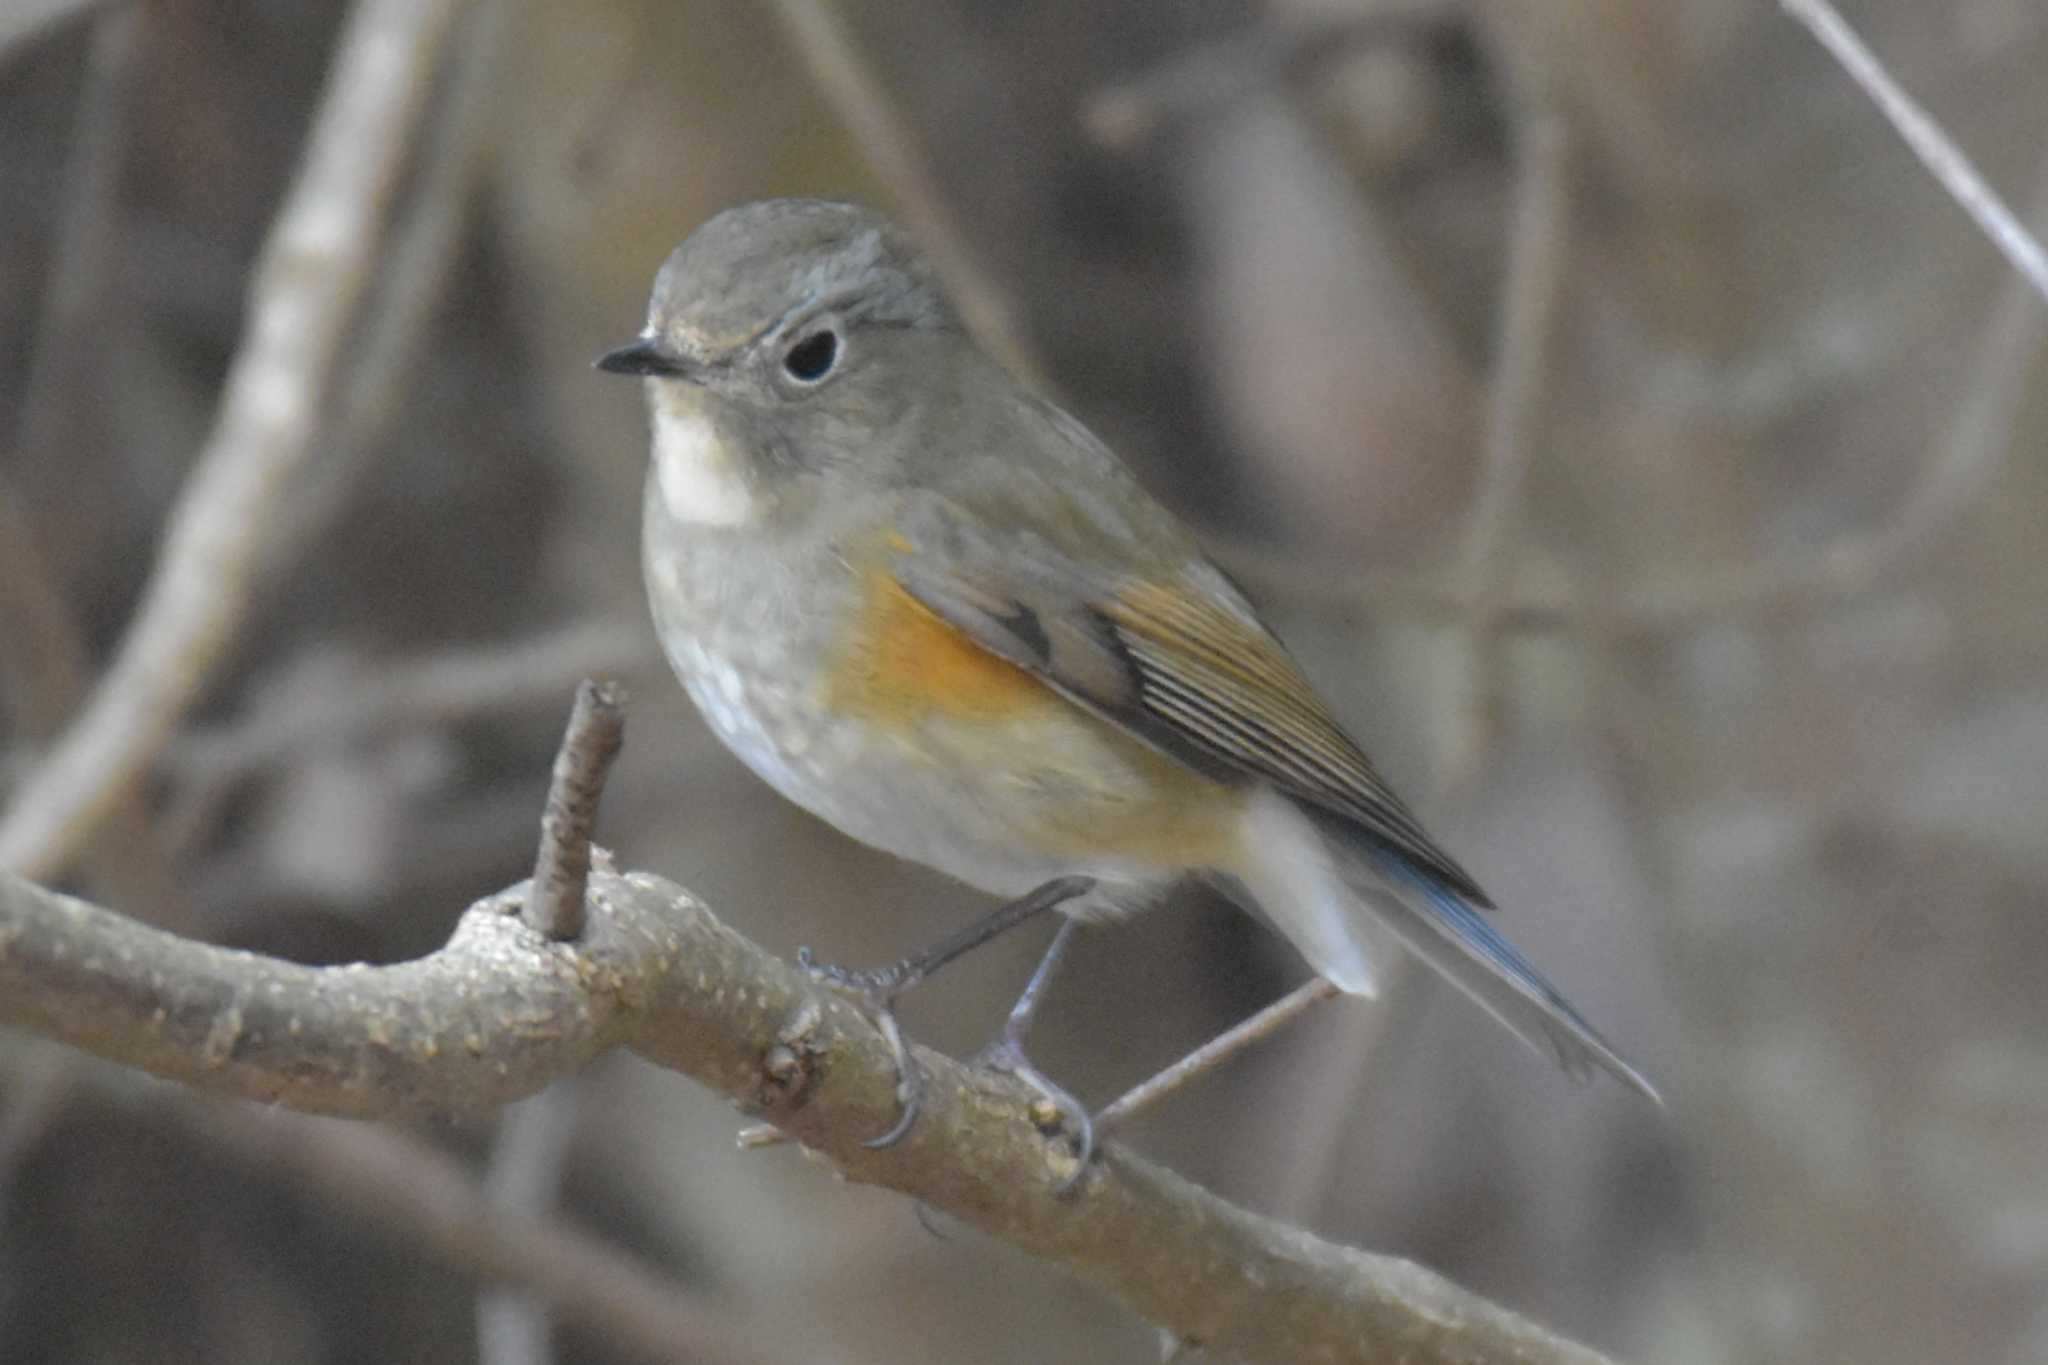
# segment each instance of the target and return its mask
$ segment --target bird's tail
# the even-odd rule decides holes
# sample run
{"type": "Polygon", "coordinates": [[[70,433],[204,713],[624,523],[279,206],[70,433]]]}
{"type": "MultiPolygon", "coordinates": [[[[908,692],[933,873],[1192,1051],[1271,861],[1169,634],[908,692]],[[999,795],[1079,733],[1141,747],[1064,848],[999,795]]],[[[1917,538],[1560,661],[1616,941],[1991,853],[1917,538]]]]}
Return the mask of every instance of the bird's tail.
{"type": "Polygon", "coordinates": [[[1380,926],[1536,1050],[1553,1055],[1568,1073],[1583,1077],[1601,1069],[1658,1104],[1663,1103],[1655,1088],[1610,1045],[1487,918],[1456,891],[1389,850],[1369,845],[1354,832],[1274,792],[1258,797],[1252,817],[1250,870],[1239,875],[1265,912],[1322,974],[1348,993],[1375,994],[1371,951],[1380,926]]]}

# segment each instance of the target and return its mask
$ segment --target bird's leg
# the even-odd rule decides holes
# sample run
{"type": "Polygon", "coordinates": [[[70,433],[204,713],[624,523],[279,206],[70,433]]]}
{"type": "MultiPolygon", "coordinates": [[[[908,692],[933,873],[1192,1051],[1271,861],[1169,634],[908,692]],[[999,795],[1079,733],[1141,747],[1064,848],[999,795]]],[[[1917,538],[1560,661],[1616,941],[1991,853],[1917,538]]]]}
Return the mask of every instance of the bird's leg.
{"type": "Polygon", "coordinates": [[[1054,1192],[1065,1193],[1084,1175],[1094,1150],[1093,1122],[1087,1110],[1073,1095],[1049,1079],[1031,1063],[1023,1044],[1045,989],[1080,924],[1074,919],[1064,921],[1010,1012],[1000,1037],[979,1055],[978,1062],[1013,1075],[1039,1093],[1070,1124],[1075,1134],[1078,1160],[1074,1172],[1054,1192]]]}
{"type": "MultiPolygon", "coordinates": [[[[924,1078],[900,1032],[894,1009],[896,1000],[950,962],[1015,927],[1088,892],[1095,885],[1092,878],[1071,875],[1048,882],[951,935],[929,949],[884,968],[862,971],[815,963],[808,947],[798,949],[798,965],[816,979],[860,993],[891,1047],[898,1073],[897,1094],[903,1112],[889,1131],[863,1144],[871,1148],[885,1148],[901,1141],[914,1124],[922,1102],[924,1078]]],[[[1041,975],[1049,964],[1041,963],[1041,975]]]]}

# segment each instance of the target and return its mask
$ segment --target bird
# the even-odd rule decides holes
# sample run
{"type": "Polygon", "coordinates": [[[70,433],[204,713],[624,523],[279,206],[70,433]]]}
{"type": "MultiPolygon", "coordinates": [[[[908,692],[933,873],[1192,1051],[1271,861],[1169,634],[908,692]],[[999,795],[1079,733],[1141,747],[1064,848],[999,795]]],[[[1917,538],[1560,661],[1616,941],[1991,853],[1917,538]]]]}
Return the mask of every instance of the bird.
{"type": "Polygon", "coordinates": [[[651,432],[641,557],[654,622],[668,661],[712,730],[761,780],[850,836],[1003,899],[1003,907],[930,951],[875,973],[805,965],[865,994],[897,1056],[901,1117],[874,1145],[899,1140],[915,1120],[922,1083],[893,1016],[897,996],[969,946],[1054,907],[1066,917],[990,1059],[1021,1076],[1074,1120],[1084,1167],[1093,1139],[1086,1109],[1028,1062],[1022,1031],[1075,927],[1155,906],[1190,879],[1207,879],[1259,914],[1342,992],[1371,996],[1388,935],[1522,1039],[1576,1075],[1604,1072],[1654,1101],[1658,1093],[1493,924],[1493,901],[1397,796],[1240,589],[1087,426],[1011,374],[972,340],[930,263],[906,233],[866,206],[781,198],[733,206],[702,223],[659,267],[642,330],[596,365],[644,380],[651,432]]]}

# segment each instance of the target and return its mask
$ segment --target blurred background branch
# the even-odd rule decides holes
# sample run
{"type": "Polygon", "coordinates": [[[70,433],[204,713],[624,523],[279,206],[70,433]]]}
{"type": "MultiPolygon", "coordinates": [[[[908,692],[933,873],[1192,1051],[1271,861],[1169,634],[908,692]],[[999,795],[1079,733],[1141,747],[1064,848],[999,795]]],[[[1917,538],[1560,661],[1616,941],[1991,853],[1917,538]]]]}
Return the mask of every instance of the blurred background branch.
{"type": "MultiPolygon", "coordinates": [[[[304,1196],[350,1220],[374,1224],[386,1235],[423,1247],[487,1286],[484,1298],[502,1303],[508,1295],[541,1304],[638,1360],[736,1362],[761,1360],[732,1313],[706,1301],[701,1292],[621,1253],[611,1242],[548,1216],[543,1193],[508,1195],[505,1163],[493,1163],[493,1178],[481,1187],[460,1161],[394,1130],[159,1092],[144,1100],[128,1094],[126,1107],[159,1118],[263,1172],[277,1175],[304,1196]]],[[[567,1105],[558,1085],[505,1111],[515,1131],[537,1122],[522,1116],[539,1112],[558,1125],[567,1105]]],[[[559,1137],[546,1133],[513,1141],[539,1148],[559,1137]]],[[[518,1151],[519,1165],[543,1166],[548,1154],[544,1149],[531,1158],[518,1151]]],[[[545,1172],[536,1169],[521,1174],[544,1186],[545,1172]]]]}
{"type": "MultiPolygon", "coordinates": [[[[498,1122],[485,1183],[485,1192],[498,1212],[515,1217],[544,1218],[555,1203],[581,1109],[574,1079],[553,1085],[535,1096],[507,1107],[498,1122]]],[[[478,1297],[478,1354],[481,1365],[546,1365],[555,1358],[547,1299],[514,1287],[492,1285],[483,1290],[478,1297]]],[[[682,1334],[665,1334],[670,1349],[689,1338],[682,1334]]]]}
{"type": "MultiPolygon", "coordinates": [[[[56,226],[59,250],[36,319],[24,400],[15,424],[16,469],[58,457],[72,435],[75,408],[101,355],[97,340],[109,324],[108,297],[117,240],[117,202],[125,139],[130,133],[139,21],[133,5],[118,5],[95,21],[56,226]]],[[[0,475],[0,632],[13,646],[0,652],[0,689],[16,733],[44,742],[61,733],[92,682],[87,645],[21,498],[0,475]]],[[[189,917],[140,797],[132,791],[118,794],[107,813],[107,827],[93,845],[93,883],[158,924],[190,926],[189,917]]]]}
{"type": "Polygon", "coordinates": [[[1037,360],[1019,312],[1001,285],[980,265],[944,193],[939,188],[914,135],[891,106],[890,96],[864,61],[829,0],[774,0],[773,9],[820,91],[842,119],[950,291],[970,332],[1008,367],[1042,385],[1046,374],[1037,360]]]}
{"type": "Polygon", "coordinates": [[[2048,254],[1938,123],[1900,87],[1881,62],[1834,7],[1823,0],[1779,0],[1785,11],[1806,26],[1880,109],[1909,147],[2043,301],[2048,303],[2048,254]]]}
{"type": "Polygon", "coordinates": [[[14,798],[0,826],[0,866],[40,875],[60,869],[170,736],[238,628],[271,514],[313,443],[317,411],[358,301],[372,278],[388,204],[460,4],[453,0],[363,0],[342,43],[294,195],[280,214],[251,295],[246,341],[227,383],[217,424],[167,528],[159,566],[120,653],[85,708],[14,798]]]}

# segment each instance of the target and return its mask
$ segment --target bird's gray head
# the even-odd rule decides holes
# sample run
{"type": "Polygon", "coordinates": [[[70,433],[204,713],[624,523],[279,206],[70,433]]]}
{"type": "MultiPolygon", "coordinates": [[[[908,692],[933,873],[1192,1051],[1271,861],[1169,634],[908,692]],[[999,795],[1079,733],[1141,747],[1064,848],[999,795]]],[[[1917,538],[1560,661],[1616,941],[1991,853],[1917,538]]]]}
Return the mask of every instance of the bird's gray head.
{"type": "Polygon", "coordinates": [[[759,400],[802,398],[857,364],[861,332],[876,328],[958,330],[958,322],[927,262],[889,222],[864,207],[827,201],[784,199],[745,204],[722,212],[705,223],[672,253],[656,277],[645,327],[635,341],[604,356],[598,365],[609,371],[689,381],[723,390],[757,390],[759,400]]]}
{"type": "Polygon", "coordinates": [[[792,510],[830,500],[812,476],[859,470],[870,479],[896,459],[903,445],[886,434],[915,411],[917,394],[962,350],[959,325],[924,258],[885,219],[862,207],[821,201],[774,200],[738,206],[709,220],[673,252],[656,277],[645,327],[635,340],[600,359],[601,369],[646,377],[653,431],[652,511],[675,523],[733,528],[755,524],[777,509],[792,510]]]}

